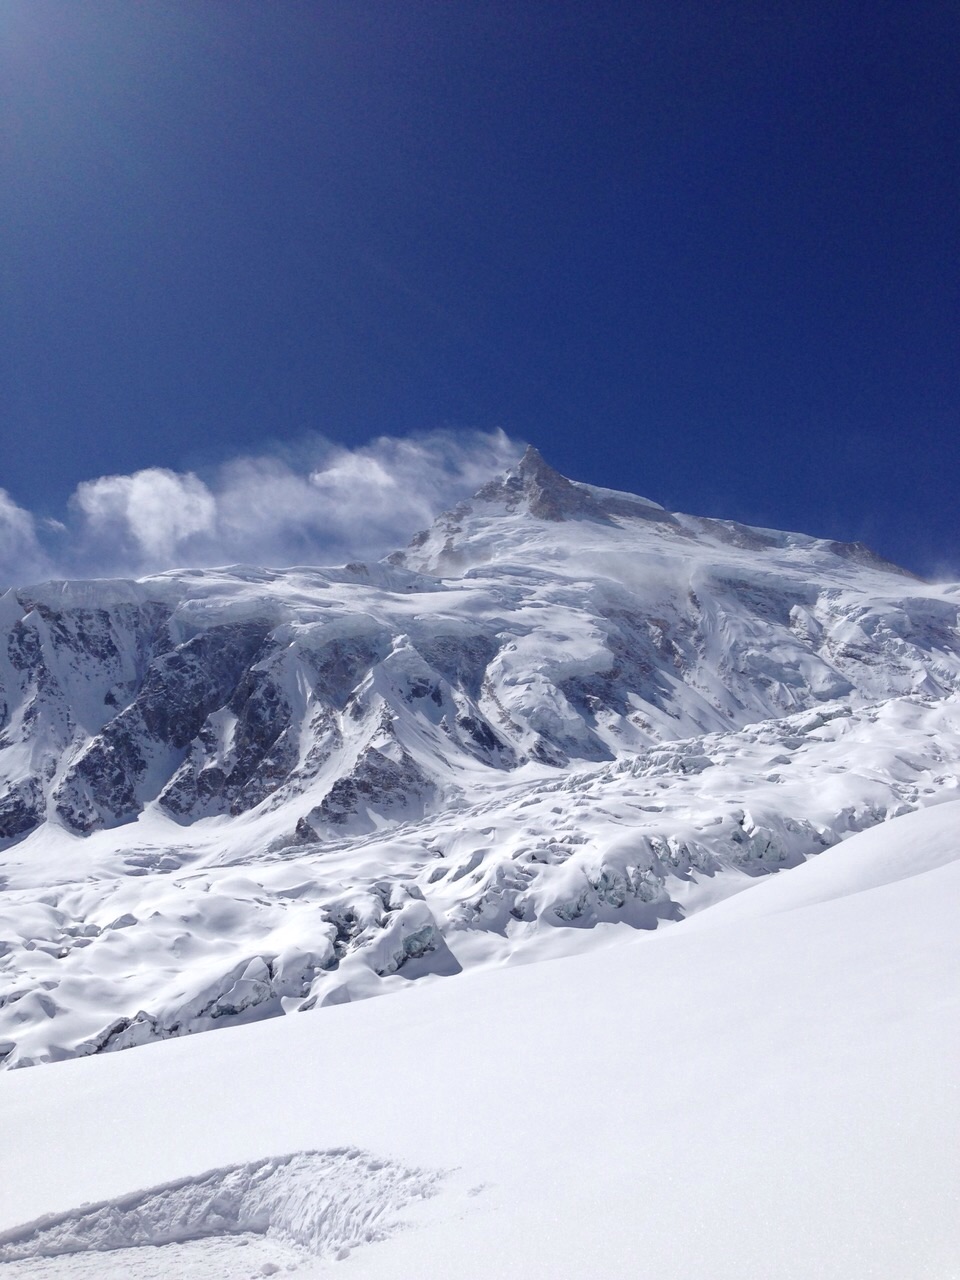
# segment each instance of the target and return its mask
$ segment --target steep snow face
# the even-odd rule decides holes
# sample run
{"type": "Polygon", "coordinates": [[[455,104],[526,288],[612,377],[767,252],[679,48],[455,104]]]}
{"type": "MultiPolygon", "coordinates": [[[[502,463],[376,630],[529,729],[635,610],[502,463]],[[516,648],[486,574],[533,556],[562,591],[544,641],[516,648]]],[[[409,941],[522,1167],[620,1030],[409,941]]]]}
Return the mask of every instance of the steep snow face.
{"type": "Polygon", "coordinates": [[[0,876],[0,1046],[8,1066],[109,1049],[385,990],[409,977],[454,974],[464,966],[580,948],[618,922],[652,928],[896,813],[954,794],[960,757],[958,588],[921,583],[858,547],[671,513],[647,500],[565,480],[531,450],[517,466],[378,566],[178,572],[136,582],[57,583],[10,591],[0,599],[0,876]]]}

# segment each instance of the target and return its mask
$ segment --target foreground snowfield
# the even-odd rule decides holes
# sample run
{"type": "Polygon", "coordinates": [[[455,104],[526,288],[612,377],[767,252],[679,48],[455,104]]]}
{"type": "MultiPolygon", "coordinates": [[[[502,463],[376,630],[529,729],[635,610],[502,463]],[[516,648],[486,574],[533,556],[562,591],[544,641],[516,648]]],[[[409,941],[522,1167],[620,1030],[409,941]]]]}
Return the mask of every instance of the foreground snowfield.
{"type": "Polygon", "coordinates": [[[10,1277],[303,1275],[348,1277],[831,1277],[936,1278],[960,1276],[958,909],[960,902],[960,802],[950,801],[880,824],[669,929],[618,935],[606,949],[527,966],[469,970],[452,982],[410,983],[396,999],[367,1001],[5,1075],[0,1082],[0,1256],[10,1277]],[[117,1203],[26,1230],[28,1220],[104,1200],[117,1203]],[[139,1243],[141,1247],[91,1254],[64,1251],[139,1243]]]}

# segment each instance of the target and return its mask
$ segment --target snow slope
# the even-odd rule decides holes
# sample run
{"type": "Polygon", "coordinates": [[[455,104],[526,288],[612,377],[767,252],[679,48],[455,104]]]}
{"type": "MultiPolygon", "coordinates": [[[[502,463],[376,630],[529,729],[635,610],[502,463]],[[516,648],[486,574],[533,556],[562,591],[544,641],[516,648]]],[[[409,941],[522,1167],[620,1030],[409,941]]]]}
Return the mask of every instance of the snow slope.
{"type": "Polygon", "coordinates": [[[326,569],[181,571],[137,582],[48,583],[5,593],[0,603],[0,986],[0,1056],[7,1067],[44,1063],[338,1003],[482,968],[610,945],[620,932],[675,923],[878,822],[956,796],[960,769],[960,595],[956,586],[921,583],[858,547],[668,512],[651,501],[567,481],[533,453],[382,564],[326,569]]]}
{"type": "Polygon", "coordinates": [[[466,972],[455,982],[409,984],[402,998],[361,1002],[111,1055],[7,1074],[0,1088],[0,1255],[9,1276],[251,1276],[287,1271],[304,1276],[613,1277],[940,1280],[960,1274],[960,1154],[956,1065],[960,1058],[957,907],[960,896],[960,801],[951,801],[881,823],[671,929],[617,935],[618,945],[550,962],[466,972]],[[270,1193],[277,1177],[291,1179],[288,1194],[270,1193]],[[248,1191],[260,1178],[268,1185],[259,1200],[248,1191]]]}

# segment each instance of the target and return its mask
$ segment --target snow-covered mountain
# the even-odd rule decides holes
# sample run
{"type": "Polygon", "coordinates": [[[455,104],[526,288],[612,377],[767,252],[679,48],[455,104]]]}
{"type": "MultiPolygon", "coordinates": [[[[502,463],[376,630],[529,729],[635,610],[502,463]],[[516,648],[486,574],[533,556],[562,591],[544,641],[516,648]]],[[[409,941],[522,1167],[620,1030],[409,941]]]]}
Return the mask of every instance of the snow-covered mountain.
{"type": "Polygon", "coordinates": [[[923,583],[861,547],[668,512],[649,500],[565,480],[531,448],[518,466],[380,563],[331,568],[184,570],[142,580],[51,583],[7,591],[0,600],[0,1047],[7,1065],[28,1065],[338,1002],[487,964],[573,952],[692,912],[886,819],[958,795],[960,764],[960,586],[923,583]]]}

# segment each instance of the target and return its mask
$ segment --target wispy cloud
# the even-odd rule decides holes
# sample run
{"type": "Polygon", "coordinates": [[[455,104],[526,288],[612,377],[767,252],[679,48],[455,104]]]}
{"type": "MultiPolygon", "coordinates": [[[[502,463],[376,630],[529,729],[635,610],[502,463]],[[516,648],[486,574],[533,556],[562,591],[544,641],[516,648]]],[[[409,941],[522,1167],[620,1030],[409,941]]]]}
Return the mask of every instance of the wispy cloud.
{"type": "Polygon", "coordinates": [[[467,496],[518,458],[522,447],[499,430],[491,433],[443,431],[403,438],[382,437],[352,451],[316,437],[294,450],[235,458],[206,475],[152,467],[129,475],[109,475],[81,482],[70,499],[63,521],[40,521],[0,490],[0,586],[54,576],[140,575],[186,565],[328,563],[377,558],[403,544],[445,508],[467,496]]]}
{"type": "Polygon", "coordinates": [[[149,468],[130,475],[112,475],[81,483],[70,501],[78,515],[88,542],[95,545],[104,539],[120,550],[124,559],[134,558],[145,564],[170,563],[193,538],[217,536],[217,499],[205,483],[192,473],[180,474],[161,468],[149,468]]]}
{"type": "Polygon", "coordinates": [[[40,541],[38,523],[31,513],[17,505],[5,489],[0,489],[0,574],[8,579],[15,570],[26,579],[46,576],[52,565],[40,541]]]}

